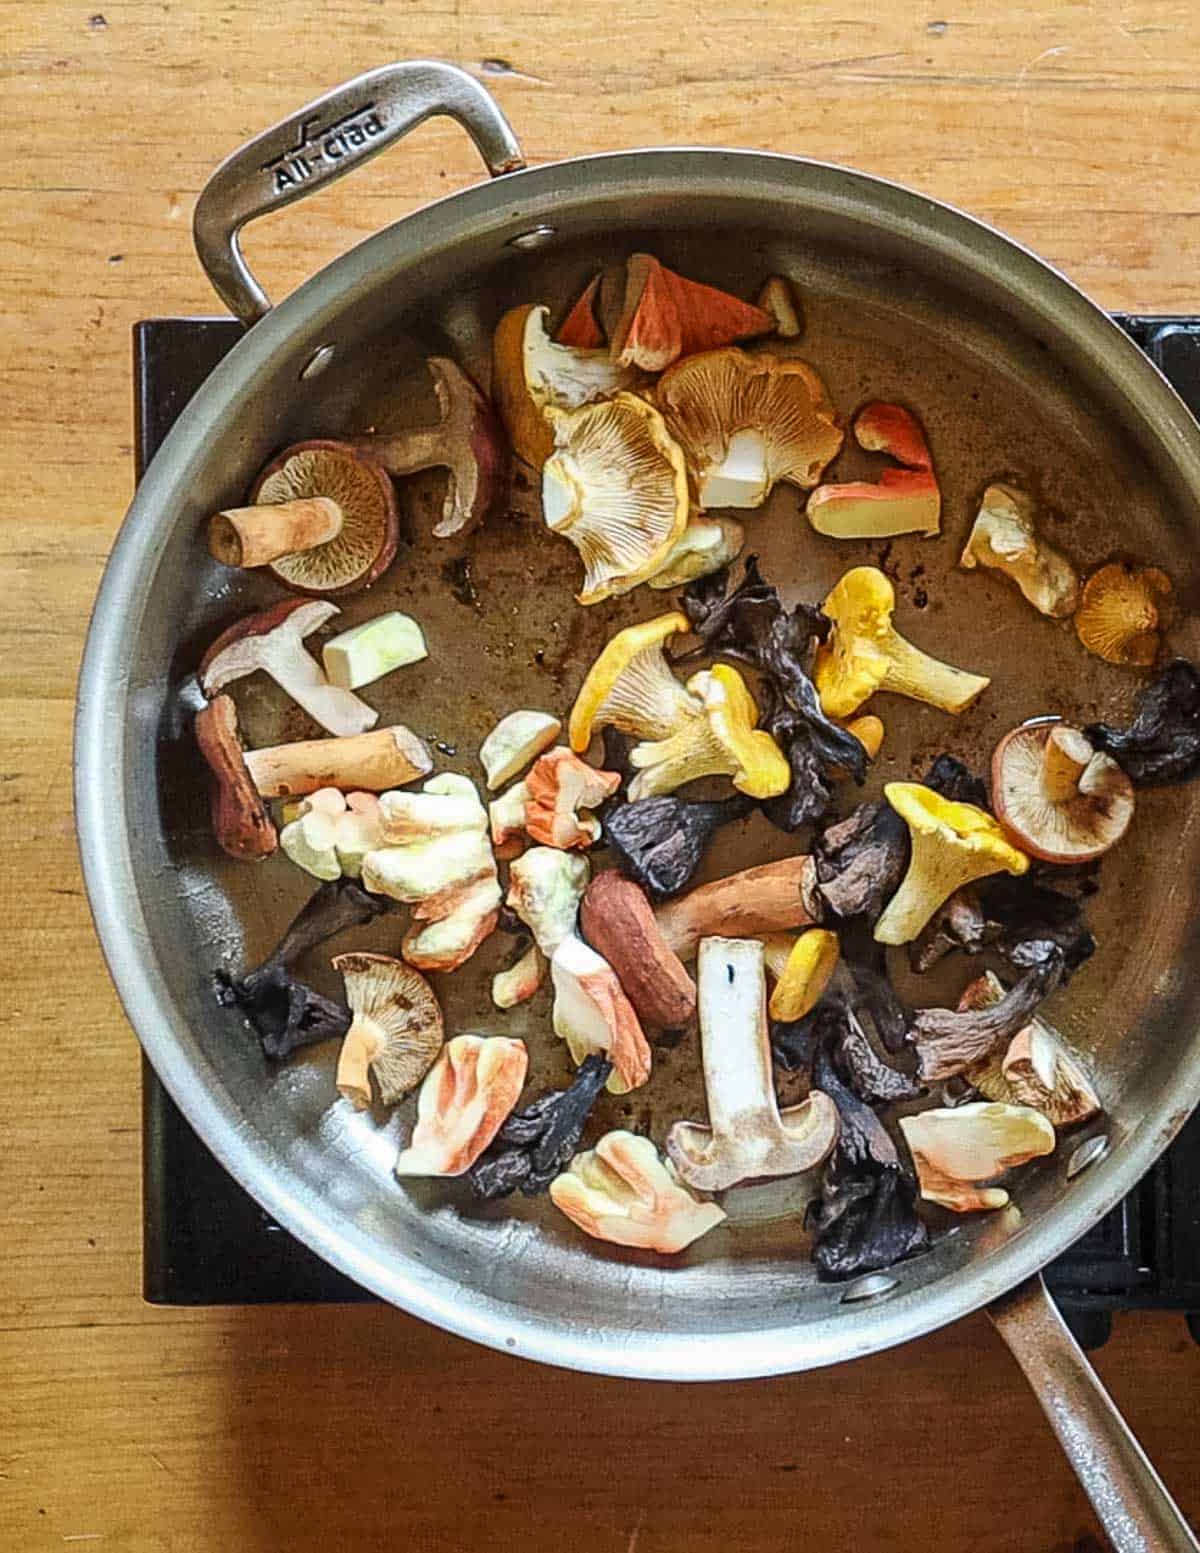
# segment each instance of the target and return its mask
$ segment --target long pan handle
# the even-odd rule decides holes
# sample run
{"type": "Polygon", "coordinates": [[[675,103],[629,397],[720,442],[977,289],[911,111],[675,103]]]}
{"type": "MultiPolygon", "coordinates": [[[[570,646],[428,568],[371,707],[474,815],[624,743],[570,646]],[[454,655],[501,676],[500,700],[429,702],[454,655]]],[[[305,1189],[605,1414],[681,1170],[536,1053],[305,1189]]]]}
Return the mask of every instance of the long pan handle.
{"type": "Polygon", "coordinates": [[[1197,1539],[1054,1306],[1040,1275],[1022,1284],[991,1306],[988,1314],[1034,1390],[1057,1437],[1112,1544],[1115,1553],[1200,1553],[1197,1539]]]}

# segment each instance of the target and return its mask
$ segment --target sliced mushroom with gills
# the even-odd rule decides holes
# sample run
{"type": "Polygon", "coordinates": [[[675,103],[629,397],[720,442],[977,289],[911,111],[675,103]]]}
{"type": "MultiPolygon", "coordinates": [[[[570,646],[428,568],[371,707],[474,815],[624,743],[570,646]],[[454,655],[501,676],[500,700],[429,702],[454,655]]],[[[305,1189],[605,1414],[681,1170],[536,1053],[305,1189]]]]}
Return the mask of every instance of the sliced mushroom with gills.
{"type": "Polygon", "coordinates": [[[740,554],[745,542],[745,530],[741,524],[730,518],[713,518],[698,514],[690,517],[683,532],[667,556],[660,570],[647,579],[647,585],[656,591],[680,587],[699,578],[712,575],[731,563],[740,554]]]}
{"type": "Polygon", "coordinates": [[[479,757],[485,773],[488,791],[500,789],[556,741],[562,726],[558,718],[537,710],[521,709],[507,714],[493,727],[480,746],[479,757]]]}
{"type": "Polygon", "coordinates": [[[265,798],[291,798],[307,796],[323,788],[336,787],[344,791],[359,790],[378,793],[410,782],[432,770],[433,760],[425,743],[401,724],[348,737],[301,741],[284,745],[263,747],[246,753],[245,762],[258,792],[265,798]]]}
{"type": "Polygon", "coordinates": [[[335,957],[332,967],[342,975],[353,1019],[338,1058],[336,1081],[338,1093],[362,1111],[371,1104],[371,1075],[374,1079],[383,1105],[396,1105],[420,1083],[441,1050],[444,1036],[441,1009],[426,979],[396,958],[374,953],[352,953],[335,957]]]}
{"type": "Polygon", "coordinates": [[[974,1102],[950,1108],[939,1108],[900,1118],[900,1126],[911,1152],[923,1198],[959,1213],[999,1209],[1011,1201],[1007,1189],[988,1184],[1011,1169],[1054,1151],[1056,1140],[1054,1129],[1046,1117],[1029,1107],[987,1102],[974,1102]]]}
{"type": "Polygon", "coordinates": [[[1100,857],[1120,840],[1132,822],[1135,804],[1133,784],[1111,755],[1096,751],[1084,733],[1064,723],[1044,722],[1022,726],[1005,735],[996,748],[992,763],[993,804],[1001,826],[1020,848],[1034,856],[1055,864],[1081,863],[1100,857]]]}
{"type": "Polygon", "coordinates": [[[508,467],[508,447],[505,433],[492,406],[474,382],[454,361],[435,355],[426,361],[437,399],[439,419],[435,425],[382,431],[351,439],[354,448],[379,463],[393,478],[402,478],[429,469],[445,469],[448,483],[440,518],[432,530],[435,538],[448,538],[474,529],[490,514],[505,487],[508,467]]]}
{"type": "Polygon", "coordinates": [[[345,443],[316,439],[292,445],[279,454],[259,475],[249,496],[252,505],[219,513],[210,521],[209,552],[225,564],[245,567],[267,565],[279,582],[296,592],[332,598],[365,590],[384,573],[395,557],[400,523],[390,479],[380,465],[345,443]]]}
{"type": "Polygon", "coordinates": [[[1037,612],[1051,618],[1065,618],[1074,613],[1079,599],[1079,580],[1069,559],[1038,534],[1034,522],[1035,509],[1032,497],[1010,485],[994,483],[985,490],[979,511],[958,564],[966,570],[981,567],[997,571],[1011,580],[1037,612]]]}
{"type": "Polygon", "coordinates": [[[1154,664],[1160,645],[1160,601],[1171,593],[1172,585],[1168,576],[1157,568],[1139,569],[1123,563],[1105,565],[1086,579],[1075,617],[1075,628],[1082,645],[1090,652],[1110,663],[1121,666],[1148,667],[1154,664]]]}
{"type": "Polygon", "coordinates": [[[884,470],[876,484],[863,481],[819,486],[809,497],[806,512],[814,530],[829,537],[848,539],[876,538],[911,533],[933,536],[940,531],[941,495],[922,427],[913,414],[900,405],[876,401],[864,406],[855,421],[855,437],[862,449],[887,453],[906,468],[884,470]]]}
{"type": "Polygon", "coordinates": [[[644,740],[666,739],[688,716],[700,714],[700,702],[688,692],[671,671],[664,655],[664,644],[672,635],[685,634],[691,629],[686,615],[675,611],[621,630],[609,640],[590,668],[573,705],[568,726],[570,746],[577,754],[586,751],[594,733],[608,726],[644,740]]]}
{"type": "Polygon", "coordinates": [[[686,456],[702,508],[755,508],[761,506],[776,483],[783,481],[807,490],[815,485],[843,442],[823,380],[806,362],[763,354],[751,356],[733,346],[688,357],[668,369],[656,385],[655,399],[686,456]]]}
{"type": "Polygon", "coordinates": [[[696,988],[682,963],[662,937],[649,900],[638,885],[607,869],[592,881],[583,898],[580,917],[582,937],[611,965],[641,1022],[652,1029],[678,1029],[688,1025],[696,1011],[696,988]]]}
{"type": "Polygon", "coordinates": [[[662,417],[650,402],[624,391],[606,400],[570,411],[551,408],[545,412],[555,443],[541,471],[543,516],[548,529],[566,538],[578,551],[586,570],[577,601],[587,606],[628,592],[659,571],[684,531],[690,511],[687,471],[682,451],[668,433],[662,417]]]}
{"type": "Polygon", "coordinates": [[[612,1131],[599,1140],[594,1149],[576,1156],[568,1169],[550,1184],[550,1196],[555,1205],[585,1233],[597,1240],[668,1254],[678,1253],[725,1220],[726,1214],[717,1204],[696,1200],[681,1182],[670,1161],[664,1163],[650,1140],[625,1131],[612,1131]]]}
{"type": "Polygon", "coordinates": [[[209,699],[231,683],[259,670],[265,673],[327,732],[339,737],[350,737],[372,728],[380,715],[349,690],[332,684],[303,644],[305,639],[340,613],[337,606],[325,600],[290,600],[240,619],[214,641],[200,662],[199,677],[202,690],[209,699]]]}
{"type": "Polygon", "coordinates": [[[193,725],[196,742],[210,770],[213,783],[211,809],[214,836],[223,851],[238,860],[257,861],[270,856],[278,848],[278,836],[246,760],[240,737],[236,706],[230,696],[219,695],[197,713],[193,725]]]}
{"type": "Polygon", "coordinates": [[[397,1178],[462,1176],[488,1147],[519,1099],[529,1065],[525,1043],[516,1039],[463,1034],[447,1042],[421,1086],[417,1107],[417,1119],[409,1145],[400,1154],[394,1167],[397,1178]]]}
{"type": "Polygon", "coordinates": [[[887,691],[915,699],[956,715],[966,710],[989,685],[989,678],[962,671],[929,656],[902,637],[892,626],[896,590],[880,569],[863,565],[846,572],[823,602],[821,611],[834,622],[830,639],[819,647],[813,676],[826,714],[837,719],[851,716],[875,691],[887,691]]]}
{"type": "MultiPolygon", "coordinates": [[[[966,1080],[988,1100],[1030,1107],[1042,1113],[1057,1128],[1075,1126],[1098,1115],[1103,1108],[1089,1076],[1060,1033],[1037,1014],[1014,1035],[1006,1048],[994,1051],[986,1060],[964,1071],[966,1080]]],[[[989,972],[968,986],[959,1001],[959,1010],[992,1007],[1002,1002],[1007,990],[996,974],[989,972]]]]}
{"type": "Polygon", "coordinates": [[[700,945],[698,974],[700,1023],[709,1123],[676,1122],[667,1135],[666,1150],[683,1182],[701,1191],[720,1191],[744,1181],[798,1174],[819,1165],[831,1151],[837,1138],[837,1111],[827,1095],[815,1088],[801,1105],[780,1112],[774,1090],[767,1018],[763,944],[751,939],[706,938],[700,945]]]}
{"type": "Polygon", "coordinates": [[[717,936],[747,938],[810,925],[814,922],[809,903],[814,871],[811,857],[797,856],[745,870],[700,887],[657,909],[656,918],[663,939],[684,962],[694,956],[701,940],[717,936]]]}
{"type": "Polygon", "coordinates": [[[627,262],[623,308],[613,334],[612,355],[621,365],[656,374],[683,357],[772,332],[772,315],[721,290],[687,278],[667,268],[649,253],[634,253],[627,262]]]}
{"type": "Polygon", "coordinates": [[[650,1077],[652,1056],[637,1014],[608,962],[573,932],[562,938],[549,965],[555,993],[552,1022],[555,1033],[564,1040],[576,1065],[592,1053],[604,1054],[614,1065],[607,1087],[612,1094],[623,1094],[644,1084],[650,1077]]]}

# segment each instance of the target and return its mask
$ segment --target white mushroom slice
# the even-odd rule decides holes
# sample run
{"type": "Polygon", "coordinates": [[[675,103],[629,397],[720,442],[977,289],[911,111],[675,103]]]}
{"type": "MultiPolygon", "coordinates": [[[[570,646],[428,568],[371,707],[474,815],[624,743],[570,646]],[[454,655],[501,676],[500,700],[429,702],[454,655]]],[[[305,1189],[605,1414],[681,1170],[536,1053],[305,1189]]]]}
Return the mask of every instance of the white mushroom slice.
{"type": "MultiPolygon", "coordinates": [[[[1032,1107],[1047,1117],[1056,1128],[1076,1125],[1099,1114],[1103,1107],[1085,1070],[1060,1033],[1036,1014],[1012,1039],[1007,1048],[992,1052],[987,1059],[965,1070],[964,1078],[988,1100],[1032,1107]]],[[[985,1008],[997,1004],[1004,996],[1007,988],[990,970],[966,989],[959,1001],[959,1008],[985,1008]]]]}
{"type": "Polygon", "coordinates": [[[541,711],[522,709],[510,713],[500,720],[482,742],[478,755],[485,772],[488,791],[496,791],[517,775],[558,738],[562,725],[559,719],[541,711]]]}
{"type": "Polygon", "coordinates": [[[1006,1207],[1011,1198],[1004,1188],[982,1184],[994,1181],[1008,1170],[1055,1149],[1055,1129],[1046,1117],[1029,1107],[998,1103],[974,1102],[955,1107],[933,1109],[900,1118],[900,1125],[913,1157],[922,1197],[959,1213],[1006,1207]]]}
{"type": "Polygon", "coordinates": [[[593,1150],[577,1155],[567,1170],[549,1185],[552,1202],[583,1231],[597,1240],[671,1254],[682,1250],[727,1218],[723,1210],[715,1204],[696,1200],[680,1182],[670,1162],[663,1163],[651,1141],[626,1131],[612,1131],[600,1139],[593,1150]]]}
{"type": "Polygon", "coordinates": [[[698,515],[691,517],[684,531],[667,556],[660,570],[648,579],[648,587],[657,590],[672,589],[713,573],[728,565],[740,554],[745,542],[745,529],[735,519],[721,517],[715,518],[698,515]]]}
{"type": "Polygon", "coordinates": [[[556,948],[549,966],[555,993],[552,1024],[556,1034],[564,1039],[576,1065],[595,1052],[607,1056],[614,1065],[607,1086],[611,1093],[622,1094],[647,1082],[651,1072],[651,1053],[638,1017],[609,963],[574,933],[569,933],[556,948]]]}
{"type": "Polygon", "coordinates": [[[522,1040],[466,1034],[450,1040],[422,1085],[417,1108],[417,1120],[409,1146],[400,1153],[395,1168],[396,1176],[462,1176],[486,1149],[516,1104],[525,1081],[529,1057],[522,1040]]]}
{"type": "Polygon", "coordinates": [[[322,660],[327,677],[333,685],[352,690],[381,678],[399,668],[419,662],[429,655],[420,624],[410,616],[397,610],[364,622],[343,632],[326,642],[322,650],[322,660]]]}
{"type": "Polygon", "coordinates": [[[414,915],[418,922],[431,917],[423,926],[414,925],[404,937],[403,956],[409,963],[423,970],[452,971],[462,964],[495,928],[501,899],[500,887],[494,872],[457,890],[415,906],[414,915]]]}
{"type": "Polygon", "coordinates": [[[590,867],[586,857],[539,845],[530,849],[510,865],[507,903],[532,932],[537,947],[547,959],[551,958],[565,937],[575,930],[581,900],[590,878],[590,867]]]}

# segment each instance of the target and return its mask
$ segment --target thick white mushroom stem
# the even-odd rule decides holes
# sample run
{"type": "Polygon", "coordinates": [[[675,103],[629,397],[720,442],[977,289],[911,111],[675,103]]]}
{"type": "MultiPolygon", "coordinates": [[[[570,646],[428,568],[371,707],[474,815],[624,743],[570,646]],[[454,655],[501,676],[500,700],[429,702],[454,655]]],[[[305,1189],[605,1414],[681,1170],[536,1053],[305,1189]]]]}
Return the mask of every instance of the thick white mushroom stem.
{"type": "Polygon", "coordinates": [[[269,564],[285,556],[304,552],[334,539],[341,532],[344,517],[340,504],[328,497],[312,497],[222,510],[211,518],[208,531],[208,549],[214,559],[229,567],[254,568],[269,564]]]}
{"type": "Polygon", "coordinates": [[[357,1110],[366,1110],[371,1102],[370,1067],[386,1046],[386,1034],[379,1024],[368,1015],[356,1011],[339,1054],[336,1072],[336,1086],[340,1095],[351,1101],[357,1110]]]}
{"type": "Polygon", "coordinates": [[[1080,781],[1094,754],[1091,744],[1080,730],[1064,726],[1054,728],[1046,739],[1043,756],[1041,779],[1044,796],[1052,803],[1063,803],[1075,796],[1079,790],[1080,781]]]}

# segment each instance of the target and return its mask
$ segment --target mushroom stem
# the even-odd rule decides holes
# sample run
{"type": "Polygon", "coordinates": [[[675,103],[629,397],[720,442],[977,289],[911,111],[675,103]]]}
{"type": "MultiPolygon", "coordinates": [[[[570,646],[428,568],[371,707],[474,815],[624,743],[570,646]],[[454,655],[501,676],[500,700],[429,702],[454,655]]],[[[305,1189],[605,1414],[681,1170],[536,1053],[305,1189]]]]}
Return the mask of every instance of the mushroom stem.
{"type": "Polygon", "coordinates": [[[208,551],[215,560],[230,567],[251,568],[266,565],[285,556],[310,550],[335,538],[341,531],[344,519],[342,509],[336,501],[322,496],[221,510],[211,518],[208,530],[208,551]]]}
{"type": "Polygon", "coordinates": [[[1051,803],[1065,803],[1078,792],[1080,779],[1092,758],[1094,751],[1085,736],[1078,730],[1064,726],[1054,728],[1046,739],[1043,756],[1041,782],[1044,795],[1051,803]]]}
{"type": "Polygon", "coordinates": [[[356,1012],[339,1054],[336,1072],[336,1086],[340,1095],[351,1101],[357,1110],[366,1110],[371,1102],[370,1067],[383,1050],[386,1043],[385,1033],[375,1020],[363,1013],[356,1012]]]}
{"type": "Polygon", "coordinates": [[[260,796],[273,798],[303,796],[324,787],[377,792],[404,785],[432,770],[432,759],[424,742],[401,724],[349,737],[304,741],[259,749],[245,754],[246,765],[260,796]]]}

